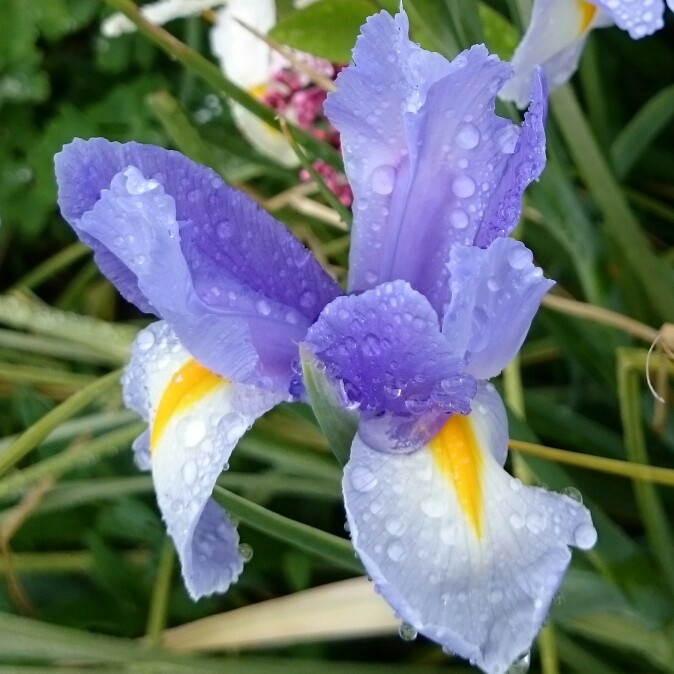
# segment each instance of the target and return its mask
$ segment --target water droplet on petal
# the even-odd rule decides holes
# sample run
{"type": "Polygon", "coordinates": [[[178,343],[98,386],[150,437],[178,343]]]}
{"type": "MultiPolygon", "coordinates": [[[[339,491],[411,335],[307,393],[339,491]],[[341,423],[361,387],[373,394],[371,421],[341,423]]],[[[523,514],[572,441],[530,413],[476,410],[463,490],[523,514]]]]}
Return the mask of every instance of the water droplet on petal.
{"type": "Polygon", "coordinates": [[[306,309],[312,309],[316,301],[316,294],[310,290],[306,290],[300,295],[299,302],[302,307],[306,309]]]}
{"type": "Polygon", "coordinates": [[[206,426],[202,419],[194,419],[188,420],[184,428],[184,432],[183,441],[187,447],[193,447],[199,444],[206,434],[206,426]]]}
{"type": "Polygon", "coordinates": [[[243,543],[238,546],[238,551],[242,558],[245,563],[251,560],[253,556],[253,548],[248,544],[243,543]]]}
{"type": "Polygon", "coordinates": [[[508,520],[510,524],[513,529],[518,530],[522,528],[525,524],[525,520],[523,516],[518,513],[513,513],[508,520]]]}
{"type": "Polygon", "coordinates": [[[530,652],[527,652],[520,655],[511,665],[506,672],[506,674],[525,674],[529,671],[530,665],[530,652]]]}
{"type": "Polygon", "coordinates": [[[394,167],[389,165],[381,165],[374,169],[371,179],[373,191],[381,195],[387,195],[392,192],[395,183],[396,171],[394,167]]]}
{"type": "Polygon", "coordinates": [[[522,245],[518,245],[508,253],[508,261],[511,267],[516,270],[522,269],[532,262],[532,252],[522,245]]]}
{"type": "Polygon", "coordinates": [[[399,634],[400,638],[404,641],[414,641],[417,637],[418,634],[416,629],[411,625],[405,622],[402,622],[399,628],[399,634]]]}
{"type": "Polygon", "coordinates": [[[256,311],[263,316],[268,316],[271,312],[271,308],[269,304],[266,300],[262,299],[256,302],[256,311]]]}
{"type": "Polygon", "coordinates": [[[464,229],[468,226],[469,222],[469,217],[467,213],[462,209],[457,208],[450,211],[448,216],[449,224],[456,229],[464,229]]]}
{"type": "Polygon", "coordinates": [[[144,330],[138,334],[136,340],[136,344],[138,348],[142,351],[147,351],[152,348],[155,343],[155,336],[153,332],[149,330],[144,330]]]}
{"type": "Polygon", "coordinates": [[[470,123],[466,123],[460,127],[454,139],[456,144],[461,148],[469,150],[475,148],[478,144],[480,140],[480,131],[476,126],[470,123]]]}
{"type": "Polygon", "coordinates": [[[563,489],[562,493],[566,496],[577,502],[581,504],[583,503],[583,499],[581,494],[579,490],[574,487],[570,486],[563,489]]]}
{"type": "Polygon", "coordinates": [[[539,534],[546,528],[547,522],[545,518],[542,514],[537,512],[527,514],[525,522],[528,529],[534,534],[539,534]]]}
{"type": "Polygon", "coordinates": [[[595,528],[590,524],[583,524],[578,526],[574,532],[574,542],[575,546],[582,550],[589,550],[594,546],[597,540],[597,533],[595,528]]]}
{"type": "Polygon", "coordinates": [[[355,490],[361,492],[368,492],[377,486],[377,478],[373,471],[366,467],[362,466],[357,466],[351,471],[350,480],[352,485],[355,490]]]}
{"type": "Polygon", "coordinates": [[[405,553],[405,548],[399,541],[395,541],[388,545],[387,552],[388,556],[391,560],[395,562],[400,561],[404,557],[405,553]]]}
{"type": "Polygon", "coordinates": [[[184,465],[181,472],[184,481],[189,487],[196,481],[198,470],[196,462],[192,460],[188,460],[184,465]]]}
{"type": "Polygon", "coordinates": [[[461,198],[467,198],[474,194],[476,186],[473,179],[466,175],[459,175],[452,181],[452,190],[456,197],[461,198]]]}

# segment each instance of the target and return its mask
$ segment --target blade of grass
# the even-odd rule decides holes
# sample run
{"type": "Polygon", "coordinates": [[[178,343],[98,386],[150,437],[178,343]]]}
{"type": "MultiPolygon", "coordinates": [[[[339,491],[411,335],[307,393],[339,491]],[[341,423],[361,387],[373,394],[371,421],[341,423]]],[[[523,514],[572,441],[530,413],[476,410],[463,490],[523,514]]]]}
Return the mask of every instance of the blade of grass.
{"type": "Polygon", "coordinates": [[[5,473],[28,454],[56,428],[62,423],[89,405],[92,401],[118,386],[121,371],[114,371],[95,381],[82,389],[53,409],[11,443],[0,455],[0,475],[5,473]]]}
{"type": "Polygon", "coordinates": [[[31,271],[16,282],[14,288],[20,287],[33,290],[60,271],[76,262],[89,254],[92,250],[87,246],[79,241],[68,246],[32,269],[31,271]]]}
{"type": "Polygon", "coordinates": [[[319,557],[341,568],[357,573],[362,573],[362,567],[356,558],[352,546],[348,541],[305,524],[298,522],[253,503],[216,485],[213,495],[215,499],[233,515],[250,526],[275,539],[287,543],[319,557]]]}
{"type": "Polygon", "coordinates": [[[172,576],[175,562],[175,549],[170,538],[166,536],[161,550],[151,597],[147,626],[147,641],[153,646],[161,645],[163,638],[162,633],[166,626],[172,576]]]}
{"type": "Polygon", "coordinates": [[[579,104],[569,86],[562,86],[551,97],[551,110],[584,181],[603,215],[608,234],[618,247],[628,267],[623,272],[628,271],[638,279],[645,296],[663,321],[674,320],[674,272],[652,250],[610,169],[586,121],[579,104]]]}
{"type": "MultiPolygon", "coordinates": [[[[634,349],[620,348],[617,355],[618,394],[626,448],[628,457],[635,463],[645,465],[649,464],[643,427],[639,387],[639,380],[646,367],[646,353],[634,349]]],[[[674,593],[674,565],[672,565],[672,552],[674,548],[674,537],[668,523],[668,519],[659,496],[652,483],[641,481],[634,481],[635,495],[652,552],[661,569],[663,577],[672,593],[674,593]]]]}

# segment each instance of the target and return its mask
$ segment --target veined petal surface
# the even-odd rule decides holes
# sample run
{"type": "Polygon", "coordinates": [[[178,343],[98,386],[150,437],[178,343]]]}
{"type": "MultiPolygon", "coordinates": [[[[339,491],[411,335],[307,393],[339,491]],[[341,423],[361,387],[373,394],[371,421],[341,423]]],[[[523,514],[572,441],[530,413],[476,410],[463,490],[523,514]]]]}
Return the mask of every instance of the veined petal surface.
{"type": "Polygon", "coordinates": [[[362,412],[375,414],[385,412],[407,416],[418,416],[434,409],[446,412],[468,411],[477,386],[472,378],[464,375],[462,358],[454,353],[440,332],[438,316],[425,298],[404,281],[394,281],[357,295],[340,297],[327,306],[307,334],[306,342],[315,355],[327,368],[329,374],[341,382],[349,402],[357,404],[362,412]]]}
{"type": "Polygon", "coordinates": [[[496,239],[487,249],[457,245],[451,251],[449,266],[451,274],[451,300],[443,321],[443,334],[454,352],[465,354],[466,371],[478,380],[485,380],[497,376],[520,349],[542,298],[554,283],[543,276],[542,270],[533,264],[531,252],[521,242],[507,238],[496,239]]]}
{"type": "Polygon", "coordinates": [[[534,71],[537,66],[541,67],[551,90],[566,82],[577,69],[580,57],[589,32],[594,28],[613,24],[610,17],[595,5],[584,0],[535,0],[529,25],[513,56],[512,63],[515,76],[504,84],[498,96],[505,100],[512,100],[518,107],[523,108],[528,104],[534,71]]]}
{"type": "Polygon", "coordinates": [[[217,478],[224,469],[237,442],[254,420],[285,398],[280,394],[227,381],[200,365],[184,348],[167,323],[160,320],[141,331],[134,342],[131,361],[127,367],[122,381],[125,403],[148,421],[149,430],[138,438],[135,448],[138,463],[151,469],[159,508],[177,550],[186,587],[193,598],[225,591],[238,577],[243,567],[243,560],[238,550],[239,539],[235,528],[222,510],[210,497],[217,478]]]}
{"type": "Polygon", "coordinates": [[[402,619],[424,635],[477,665],[488,674],[502,674],[531,644],[544,621],[571,557],[569,545],[588,550],[597,539],[588,510],[572,498],[525,485],[508,475],[496,460],[488,442],[502,442],[502,432],[489,430],[495,419],[491,407],[477,408],[467,417],[454,414],[427,447],[410,454],[391,454],[373,450],[357,434],[343,480],[346,511],[354,546],[376,588],[402,619]]]}
{"type": "Polygon", "coordinates": [[[207,366],[233,380],[287,389],[297,345],[322,308],[341,291],[300,242],[245,195],[225,185],[217,174],[176,152],[135,143],[121,144],[99,139],[71,142],[55,159],[61,210],[83,241],[93,248],[100,268],[125,297],[144,311],[152,311],[170,322],[183,344],[207,366]]]}
{"type": "Polygon", "coordinates": [[[394,18],[384,11],[368,19],[355,46],[352,64],[338,75],[336,92],[329,95],[325,107],[328,118],[341,133],[346,169],[354,194],[354,221],[350,262],[349,291],[362,291],[389,280],[404,279],[425,295],[439,312],[448,281],[446,264],[451,246],[457,242],[472,244],[479,234],[485,245],[495,236],[505,236],[518,222],[522,189],[541,172],[544,159],[544,103],[538,102],[527,131],[494,114],[494,96],[511,73],[509,65],[488,54],[483,46],[472,47],[451,62],[409,41],[407,17],[403,11],[394,18]]]}

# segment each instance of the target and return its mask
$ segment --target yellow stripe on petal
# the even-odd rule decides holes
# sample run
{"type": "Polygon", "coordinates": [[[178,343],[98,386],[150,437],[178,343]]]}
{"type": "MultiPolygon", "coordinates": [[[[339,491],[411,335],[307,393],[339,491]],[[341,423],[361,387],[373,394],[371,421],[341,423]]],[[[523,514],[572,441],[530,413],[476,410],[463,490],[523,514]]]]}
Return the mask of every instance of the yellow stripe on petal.
{"type": "Polygon", "coordinates": [[[594,18],[598,8],[593,4],[584,0],[575,0],[578,2],[580,17],[579,34],[583,34],[588,28],[594,18]]]}
{"type": "Polygon", "coordinates": [[[482,459],[479,447],[467,417],[455,413],[446,423],[430,443],[431,452],[438,468],[453,485],[463,512],[473,527],[478,539],[481,535],[482,517],[482,500],[481,477],[482,459]]]}
{"type": "Polygon", "coordinates": [[[151,452],[155,449],[168,423],[175,414],[188,409],[220,385],[225,384],[226,380],[206,368],[193,359],[190,359],[173,375],[169,383],[165,388],[158,406],[152,427],[150,445],[151,452]]]}
{"type": "Polygon", "coordinates": [[[255,98],[259,100],[263,98],[266,93],[267,87],[267,83],[260,83],[248,89],[248,93],[255,98]]]}

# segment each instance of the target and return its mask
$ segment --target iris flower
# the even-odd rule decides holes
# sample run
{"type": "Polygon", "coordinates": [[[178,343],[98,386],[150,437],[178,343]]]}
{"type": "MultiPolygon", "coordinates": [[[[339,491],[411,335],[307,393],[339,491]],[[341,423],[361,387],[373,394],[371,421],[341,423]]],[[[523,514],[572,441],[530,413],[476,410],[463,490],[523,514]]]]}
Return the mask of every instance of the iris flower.
{"type": "Polygon", "coordinates": [[[326,111],[343,136],[345,163],[355,197],[348,296],[334,282],[294,237],[244,195],[226,186],[215,173],[174,152],[133,143],[123,145],[100,139],[74,141],[55,157],[62,215],[94,251],[97,264],[128,301],[162,319],[139,333],[122,383],[126,404],[148,420],[148,430],[133,444],[139,465],[152,470],[159,507],[178,552],[187,588],[193,597],[224,591],[238,577],[243,564],[235,528],[209,495],[239,438],[256,418],[281,401],[307,399],[294,363],[300,350],[314,354],[346,411],[360,419],[342,484],[353,544],[375,586],[402,619],[423,634],[492,674],[500,674],[531,645],[570,560],[569,545],[589,549],[597,537],[586,508],[571,498],[524,485],[504,472],[508,435],[504,405],[488,379],[498,374],[522,343],[541,298],[550,286],[523,243],[506,238],[519,218],[522,192],[544,167],[546,93],[540,76],[535,79],[530,107],[521,128],[494,114],[494,97],[512,70],[480,46],[461,53],[452,63],[409,42],[407,15],[382,13],[369,18],[355,47],[352,64],[340,74],[326,111]]]}
{"type": "MultiPolygon", "coordinates": [[[[511,100],[521,108],[526,107],[533,69],[538,65],[542,67],[552,90],[568,81],[577,68],[585,42],[592,29],[616,25],[635,39],[640,39],[662,28],[665,5],[664,0],[535,0],[529,25],[513,56],[512,64],[516,75],[505,85],[499,96],[505,100],[511,100]]],[[[674,0],[667,0],[668,5],[674,12],[674,0]]]]}

